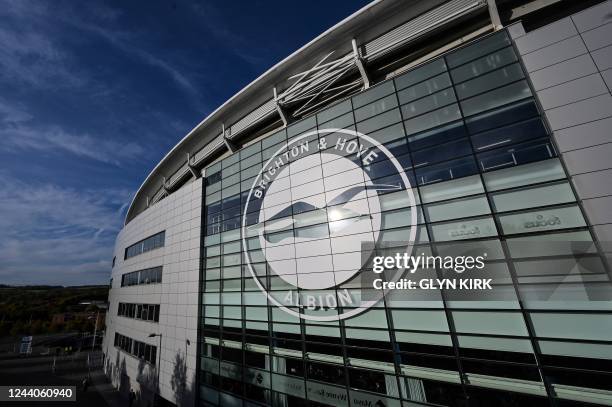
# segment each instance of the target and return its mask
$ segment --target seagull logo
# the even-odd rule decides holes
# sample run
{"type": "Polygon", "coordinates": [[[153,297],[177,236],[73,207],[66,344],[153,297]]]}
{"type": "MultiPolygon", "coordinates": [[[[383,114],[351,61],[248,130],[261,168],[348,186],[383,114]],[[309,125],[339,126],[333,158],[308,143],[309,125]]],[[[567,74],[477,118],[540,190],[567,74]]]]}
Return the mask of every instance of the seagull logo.
{"type": "MultiPolygon", "coordinates": [[[[325,139],[330,131],[315,131],[318,142],[301,141],[299,136],[280,149],[264,166],[254,182],[245,205],[243,225],[243,245],[248,266],[259,287],[270,297],[265,284],[260,281],[251,261],[253,241],[252,237],[256,237],[258,249],[265,259],[267,274],[280,279],[290,287],[304,294],[342,288],[355,281],[381,236],[382,221],[380,196],[385,193],[408,193],[408,201],[415,203],[408,179],[399,164],[384,147],[377,145],[373,139],[355,132],[336,129],[337,134],[349,134],[340,142],[333,143],[325,139]],[[393,182],[378,182],[371,177],[369,167],[378,158],[392,160],[399,175],[393,182]],[[247,225],[247,214],[251,214],[258,210],[257,221],[247,225]]],[[[334,308],[338,301],[328,299],[327,304],[318,304],[318,308],[334,308]]],[[[290,301],[292,306],[303,307],[303,303],[290,301]]],[[[286,309],[276,298],[271,298],[272,302],[286,309]]],[[[300,137],[309,137],[312,141],[312,133],[300,137]]],[[[297,310],[300,317],[304,314],[297,310]]]]}

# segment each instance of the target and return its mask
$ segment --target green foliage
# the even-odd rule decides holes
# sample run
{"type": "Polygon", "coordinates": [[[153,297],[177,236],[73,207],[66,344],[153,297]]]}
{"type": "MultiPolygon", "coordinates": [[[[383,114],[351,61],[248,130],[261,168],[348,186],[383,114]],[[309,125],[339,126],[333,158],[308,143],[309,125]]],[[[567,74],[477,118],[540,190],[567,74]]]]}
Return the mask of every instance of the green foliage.
{"type": "Polygon", "coordinates": [[[108,297],[108,286],[63,287],[49,286],[36,286],[10,287],[0,285],[0,336],[51,333],[66,331],[93,331],[95,321],[84,319],[72,320],[65,324],[52,324],[52,315],[67,312],[97,311],[97,307],[79,305],[80,302],[91,300],[96,301],[106,301],[108,297]]]}

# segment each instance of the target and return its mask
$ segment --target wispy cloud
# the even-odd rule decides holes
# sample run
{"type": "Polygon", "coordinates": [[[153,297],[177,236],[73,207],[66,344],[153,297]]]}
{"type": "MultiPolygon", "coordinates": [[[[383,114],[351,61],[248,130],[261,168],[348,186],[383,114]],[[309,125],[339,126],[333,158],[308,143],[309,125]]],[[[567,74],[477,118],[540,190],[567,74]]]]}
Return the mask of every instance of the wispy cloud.
{"type": "Polygon", "coordinates": [[[0,173],[0,213],[11,215],[0,217],[0,228],[3,232],[0,236],[0,281],[16,283],[53,283],[70,284],[71,280],[76,283],[105,281],[110,272],[113,239],[121,227],[126,203],[130,198],[130,193],[125,190],[95,190],[79,191],[46,183],[29,183],[18,180],[4,173],[0,173]]]}
{"type": "MultiPolygon", "coordinates": [[[[66,46],[66,42],[86,41],[87,35],[94,35],[124,53],[127,57],[159,70],[190,96],[201,109],[200,90],[185,71],[162,56],[148,51],[142,39],[147,37],[134,29],[117,28],[115,24],[120,16],[118,11],[100,4],[92,4],[87,7],[88,12],[85,16],[82,11],[77,12],[74,7],[63,7],[62,13],[58,13],[50,4],[22,0],[18,2],[11,2],[5,7],[0,8],[0,16],[12,24],[0,24],[0,78],[18,81],[40,89],[65,87],[99,89],[100,85],[91,74],[82,69],[79,63],[79,56],[66,46]],[[68,37],[65,31],[57,32],[55,26],[70,27],[74,30],[68,37]],[[24,26],[29,28],[23,31],[24,26]]],[[[111,88],[103,86],[104,91],[109,92],[111,88]]]]}
{"type": "Polygon", "coordinates": [[[218,9],[214,5],[209,2],[195,2],[190,5],[194,12],[202,22],[202,27],[212,35],[215,40],[225,44],[227,51],[259,71],[266,61],[262,58],[260,54],[253,52],[252,44],[247,37],[238,34],[231,23],[226,21],[218,9]]]}
{"type": "Polygon", "coordinates": [[[148,153],[145,149],[135,142],[121,142],[113,140],[95,137],[89,134],[81,134],[77,135],[68,133],[60,127],[54,126],[45,126],[33,127],[20,125],[0,129],[0,148],[10,152],[23,152],[40,151],[50,153],[67,153],[109,164],[120,166],[128,160],[144,158],[148,153]]]}
{"type": "Polygon", "coordinates": [[[101,137],[95,137],[89,134],[72,134],[56,125],[46,125],[36,124],[33,116],[23,109],[0,98],[0,150],[11,152],[23,152],[40,151],[48,153],[67,153],[109,164],[121,166],[124,161],[142,158],[147,155],[148,151],[136,142],[130,141],[123,142],[101,137]]]}

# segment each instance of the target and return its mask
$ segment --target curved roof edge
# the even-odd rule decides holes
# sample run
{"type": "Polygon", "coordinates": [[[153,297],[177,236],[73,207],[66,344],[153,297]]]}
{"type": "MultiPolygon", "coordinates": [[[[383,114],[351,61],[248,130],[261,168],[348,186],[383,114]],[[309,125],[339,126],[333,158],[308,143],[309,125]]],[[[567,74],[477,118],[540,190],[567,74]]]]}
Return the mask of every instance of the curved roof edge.
{"type": "Polygon", "coordinates": [[[160,161],[150,172],[134,195],[126,215],[125,224],[139,214],[137,204],[146,200],[148,207],[150,197],[154,196],[157,191],[165,187],[165,176],[174,174],[186,161],[185,157],[187,153],[191,154],[221,137],[221,128],[226,123],[235,123],[253,110],[269,101],[276,86],[287,86],[287,80],[291,76],[309,69],[324,56],[334,50],[338,56],[352,51],[351,39],[355,39],[361,45],[382,35],[402,23],[409,21],[422,14],[446,3],[457,3],[461,6],[480,6],[487,1],[479,0],[417,0],[409,2],[401,0],[376,0],[347,17],[324,32],[277,63],[251,82],[208,115],[181,139],[160,161]]]}

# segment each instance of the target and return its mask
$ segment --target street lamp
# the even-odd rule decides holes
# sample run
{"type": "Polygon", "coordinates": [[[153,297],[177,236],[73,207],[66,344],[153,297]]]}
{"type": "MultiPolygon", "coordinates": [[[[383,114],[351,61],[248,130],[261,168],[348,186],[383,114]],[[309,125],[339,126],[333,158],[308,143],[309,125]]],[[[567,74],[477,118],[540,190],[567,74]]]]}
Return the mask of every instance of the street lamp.
{"type": "Polygon", "coordinates": [[[161,358],[162,338],[162,334],[160,333],[150,333],[147,337],[151,338],[159,336],[160,340],[159,341],[159,347],[158,356],[159,354],[158,360],[159,360],[157,368],[157,382],[158,390],[160,387],[160,378],[161,358]]]}

